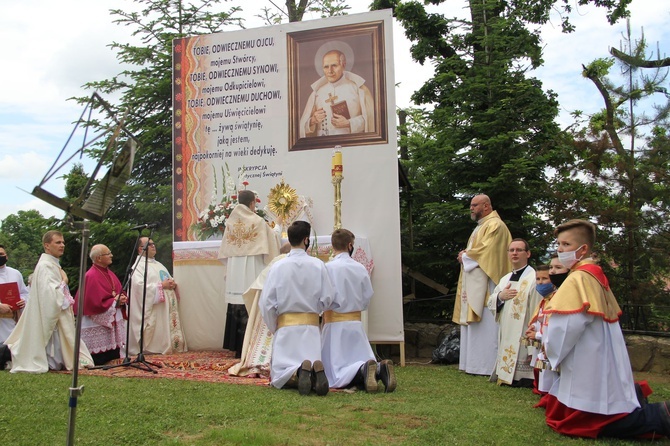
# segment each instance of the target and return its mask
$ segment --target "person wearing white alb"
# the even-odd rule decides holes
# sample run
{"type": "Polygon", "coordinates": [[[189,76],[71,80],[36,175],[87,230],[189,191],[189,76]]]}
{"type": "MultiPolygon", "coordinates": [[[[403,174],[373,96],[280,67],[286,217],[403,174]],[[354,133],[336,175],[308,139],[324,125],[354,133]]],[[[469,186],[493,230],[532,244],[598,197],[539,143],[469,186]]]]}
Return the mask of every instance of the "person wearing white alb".
{"type": "Polygon", "coordinates": [[[351,257],[354,249],[355,235],[346,229],[336,229],[331,236],[334,259],[325,265],[335,291],[335,297],[331,305],[323,315],[323,324],[321,340],[322,346],[322,358],[327,378],[332,388],[342,388],[354,385],[364,388],[369,394],[378,390],[378,378],[382,380],[386,392],[395,391],[396,380],[392,362],[388,359],[377,364],[361,320],[361,312],[367,309],[373,293],[371,282],[366,268],[351,257]]]}
{"type": "Polygon", "coordinates": [[[301,395],[308,395],[312,389],[320,396],[328,394],[329,385],[321,360],[321,346],[319,324],[319,316],[332,302],[334,293],[324,263],[319,259],[309,256],[306,251],[309,246],[311,225],[304,221],[296,221],[290,225],[287,231],[289,242],[292,248],[285,258],[278,261],[270,268],[259,302],[259,308],[264,321],[273,335],[273,344],[271,364],[271,385],[277,388],[296,387],[301,395]]]}
{"type": "MultiPolygon", "coordinates": [[[[0,303],[0,370],[4,369],[6,362],[11,360],[11,355],[9,349],[4,343],[16,325],[15,318],[15,314],[10,305],[0,303]]],[[[20,299],[17,305],[20,309],[24,307],[29,294],[29,290],[25,285],[21,273],[17,270],[6,265],[8,257],[5,247],[0,244],[0,284],[16,282],[18,286],[20,299]]]]}

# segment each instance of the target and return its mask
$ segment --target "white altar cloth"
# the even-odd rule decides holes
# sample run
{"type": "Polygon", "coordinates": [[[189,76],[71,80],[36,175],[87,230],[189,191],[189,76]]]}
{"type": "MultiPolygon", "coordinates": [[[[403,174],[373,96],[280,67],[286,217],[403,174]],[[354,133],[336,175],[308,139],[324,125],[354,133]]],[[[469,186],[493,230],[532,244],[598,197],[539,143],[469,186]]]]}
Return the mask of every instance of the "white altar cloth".
{"type": "MultiPolygon", "coordinates": [[[[225,278],[226,268],[217,258],[221,240],[174,242],[173,249],[174,277],[179,289],[180,297],[179,307],[182,326],[189,350],[222,350],[223,339],[226,316],[225,291],[225,278]]],[[[356,236],[353,258],[363,264],[370,275],[375,267],[368,238],[356,236]]],[[[332,252],[329,235],[312,238],[309,250],[310,254],[315,255],[327,262],[332,252]]]]}

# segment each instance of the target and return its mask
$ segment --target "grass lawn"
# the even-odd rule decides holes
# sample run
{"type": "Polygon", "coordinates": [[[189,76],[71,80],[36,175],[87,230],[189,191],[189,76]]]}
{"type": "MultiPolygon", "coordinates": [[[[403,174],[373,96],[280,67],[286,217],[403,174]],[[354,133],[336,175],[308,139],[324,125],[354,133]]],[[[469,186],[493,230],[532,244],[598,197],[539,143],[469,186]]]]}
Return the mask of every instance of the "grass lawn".
{"type": "MultiPolygon", "coordinates": [[[[117,378],[79,375],[79,384],[86,386],[83,395],[79,397],[76,418],[76,445],[440,445],[519,445],[594,444],[591,440],[572,439],[558,435],[545,425],[543,410],[531,407],[539,400],[530,390],[496,386],[483,377],[475,377],[459,372],[456,366],[409,365],[397,369],[398,389],[392,394],[378,394],[331,392],[325,397],[300,397],[296,391],[284,391],[258,386],[206,383],[167,379],[117,378]]],[[[66,443],[68,430],[70,375],[54,373],[40,375],[12,374],[0,371],[0,383],[4,389],[0,412],[0,445],[61,445],[66,443]]],[[[637,378],[648,379],[654,391],[650,402],[670,400],[670,383],[667,377],[646,375],[637,378]]],[[[604,439],[599,444],[640,444],[604,439]]]]}

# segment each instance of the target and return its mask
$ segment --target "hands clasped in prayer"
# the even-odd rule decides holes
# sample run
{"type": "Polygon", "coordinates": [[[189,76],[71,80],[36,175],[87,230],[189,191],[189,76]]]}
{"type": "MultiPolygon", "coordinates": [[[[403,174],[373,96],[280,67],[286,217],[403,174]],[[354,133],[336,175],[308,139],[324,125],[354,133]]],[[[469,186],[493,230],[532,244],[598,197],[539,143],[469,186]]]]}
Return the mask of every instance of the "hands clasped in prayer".
{"type": "Polygon", "coordinates": [[[173,278],[168,278],[162,281],[162,285],[163,289],[175,290],[177,287],[177,285],[173,278]]]}

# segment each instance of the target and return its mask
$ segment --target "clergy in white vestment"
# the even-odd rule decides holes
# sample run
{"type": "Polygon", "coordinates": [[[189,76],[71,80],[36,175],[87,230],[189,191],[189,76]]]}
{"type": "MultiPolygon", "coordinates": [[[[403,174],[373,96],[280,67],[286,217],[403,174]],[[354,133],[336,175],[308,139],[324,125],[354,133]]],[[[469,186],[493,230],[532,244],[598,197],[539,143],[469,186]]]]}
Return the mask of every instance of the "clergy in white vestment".
{"type": "Polygon", "coordinates": [[[138,256],[134,264],[134,268],[131,280],[128,351],[131,356],[140,353],[140,336],[143,335],[142,344],[142,353],[168,354],[187,351],[186,339],[183,332],[179,313],[177,284],[168,272],[167,268],[155,259],[156,249],[154,242],[147,237],[141,237],[138,249],[138,256]],[[144,299],[146,303],[144,310],[144,329],[142,334],[142,304],[144,299]],[[145,288],[145,268],[146,270],[146,297],[144,296],[145,288]]]}
{"type": "Polygon", "coordinates": [[[280,249],[280,255],[276,256],[263,270],[243,295],[245,307],[249,315],[247,326],[245,333],[240,361],[228,369],[228,375],[243,376],[256,375],[269,376],[272,350],[272,334],[263,320],[259,310],[259,300],[270,269],[276,262],[286,257],[291,248],[289,243],[285,243],[280,249]]]}
{"type": "MultiPolygon", "coordinates": [[[[322,69],[324,75],[311,85],[312,92],[309,97],[300,120],[300,137],[306,137],[371,132],[375,132],[374,107],[373,98],[362,77],[346,70],[347,62],[345,53],[337,48],[324,53],[322,69]]],[[[340,42],[330,42],[334,49],[340,42]]]]}
{"type": "Polygon", "coordinates": [[[0,244],[0,284],[6,284],[15,283],[18,290],[20,300],[16,304],[19,310],[13,310],[9,304],[4,304],[0,303],[0,370],[4,370],[7,361],[11,361],[11,354],[8,347],[4,343],[16,325],[16,321],[28,297],[29,291],[24,282],[22,274],[17,270],[6,265],[8,260],[8,255],[4,246],[0,244]]]}
{"type": "MultiPolygon", "coordinates": [[[[8,260],[8,255],[4,246],[0,245],[0,284],[16,283],[19,293],[20,300],[17,304],[18,308],[23,308],[28,297],[29,291],[24,282],[22,274],[17,270],[6,265],[8,260]]],[[[0,303],[0,344],[4,343],[7,338],[16,325],[16,320],[17,313],[11,309],[10,305],[0,303]]]]}
{"type": "MultiPolygon", "coordinates": [[[[12,362],[11,372],[45,373],[49,370],[72,370],[74,366],[75,322],[72,306],[74,302],[69,290],[67,276],[60,266],[59,259],[64,253],[65,243],[62,234],[57,231],[48,231],[43,237],[44,252],[41,256],[35,268],[28,299],[24,311],[15,328],[5,342],[11,350],[12,362]]],[[[78,353],[79,367],[93,366],[93,361],[86,345],[82,342],[78,353]]]]}
{"type": "Polygon", "coordinates": [[[498,350],[496,364],[491,377],[491,381],[502,384],[532,387],[534,378],[532,359],[535,347],[523,345],[520,339],[524,336],[531,319],[542,298],[536,289],[536,272],[528,263],[531,254],[529,245],[526,240],[517,238],[510,243],[508,250],[508,256],[512,266],[512,271],[501,278],[498,284],[488,299],[488,306],[499,325],[498,350]]]}
{"type": "Polygon", "coordinates": [[[248,315],[242,296],[270,261],[279,254],[279,240],[277,235],[262,217],[256,214],[256,194],[250,190],[240,190],[238,194],[238,204],[227,219],[222,241],[219,251],[218,258],[224,262],[226,267],[226,281],[225,298],[227,306],[226,322],[224,333],[223,348],[235,352],[236,357],[241,357],[248,315]]]}
{"type": "MultiPolygon", "coordinates": [[[[568,275],[569,270],[562,265],[558,260],[557,254],[553,252],[548,269],[548,276],[551,286],[549,290],[543,288],[544,274],[538,266],[537,271],[538,283],[536,286],[543,298],[531,319],[526,335],[531,342],[543,344],[545,340],[545,336],[549,319],[549,315],[545,313],[545,309],[548,303],[568,275]]],[[[551,369],[545,355],[544,348],[540,347],[536,352],[536,357],[531,360],[535,367],[537,382],[533,392],[544,396],[551,388],[558,375],[556,371],[551,369]]]]}
{"type": "Polygon", "coordinates": [[[591,259],[592,248],[595,242],[596,228],[591,222],[583,220],[569,220],[556,228],[559,261],[571,272],[544,309],[550,316],[544,341],[547,358],[553,369],[559,368],[559,374],[548,394],[541,401],[546,410],[546,423],[557,432],[568,435],[593,438],[602,437],[633,438],[643,435],[670,436],[670,402],[649,403],[637,395],[626,344],[619,322],[621,311],[601,267],[591,259]]]}
{"type": "Polygon", "coordinates": [[[322,359],[330,387],[335,388],[342,388],[354,385],[363,388],[370,394],[378,390],[378,379],[382,380],[386,392],[394,391],[397,383],[392,362],[385,359],[378,365],[361,321],[361,312],[367,310],[373,291],[371,282],[366,268],[351,257],[354,249],[355,236],[351,231],[344,229],[336,229],[331,236],[334,258],[325,265],[335,292],[333,301],[323,314],[323,323],[321,339],[322,349],[322,359]]]}
{"type": "Polygon", "coordinates": [[[290,225],[287,231],[289,242],[292,248],[286,258],[280,260],[271,267],[260,298],[259,306],[262,317],[273,336],[273,346],[271,362],[271,383],[275,388],[296,387],[301,395],[308,395],[312,389],[319,395],[327,395],[329,387],[321,358],[321,342],[319,326],[319,314],[331,305],[334,294],[324,263],[319,259],[309,256],[306,251],[310,243],[311,224],[304,221],[296,221],[290,225]]]}
{"type": "Polygon", "coordinates": [[[470,206],[471,219],[478,222],[470,237],[466,249],[461,251],[458,256],[461,267],[452,321],[461,326],[460,339],[459,369],[469,374],[489,376],[493,371],[497,356],[498,336],[498,327],[492,314],[486,308],[486,300],[493,290],[502,276],[511,270],[511,265],[507,256],[507,250],[512,238],[508,228],[493,208],[488,196],[481,194],[473,197],[470,206]]]}

